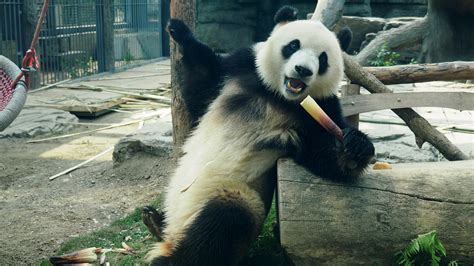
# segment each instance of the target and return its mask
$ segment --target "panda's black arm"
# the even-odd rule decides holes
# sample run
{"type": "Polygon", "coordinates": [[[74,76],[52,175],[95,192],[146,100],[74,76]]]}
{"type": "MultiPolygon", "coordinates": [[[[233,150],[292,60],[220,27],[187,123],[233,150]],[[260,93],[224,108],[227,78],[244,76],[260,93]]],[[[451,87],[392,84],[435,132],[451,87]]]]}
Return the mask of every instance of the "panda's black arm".
{"type": "MultiPolygon", "coordinates": [[[[335,180],[346,180],[355,178],[361,175],[374,155],[374,147],[368,136],[357,129],[348,126],[343,117],[338,98],[336,96],[317,102],[321,107],[335,123],[343,129],[344,136],[342,142],[338,140],[332,135],[327,132],[318,125],[313,124],[307,127],[304,134],[302,134],[302,144],[300,149],[296,152],[295,161],[305,166],[312,172],[317,175],[335,180]]],[[[309,119],[304,123],[317,123],[309,119]]]]}
{"type": "Polygon", "coordinates": [[[171,37],[179,47],[182,54],[181,61],[183,65],[182,96],[191,118],[193,125],[196,125],[197,121],[206,111],[208,106],[217,96],[219,92],[219,85],[222,81],[223,77],[222,68],[222,58],[211,49],[210,47],[196,39],[191,31],[181,20],[171,19],[168,24],[168,31],[171,37]]]}

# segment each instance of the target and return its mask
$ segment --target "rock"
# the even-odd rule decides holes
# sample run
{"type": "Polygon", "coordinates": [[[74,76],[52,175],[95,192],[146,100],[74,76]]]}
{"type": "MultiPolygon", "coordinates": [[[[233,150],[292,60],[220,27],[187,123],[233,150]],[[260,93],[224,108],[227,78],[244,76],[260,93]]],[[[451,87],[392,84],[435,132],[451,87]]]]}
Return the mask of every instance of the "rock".
{"type": "Polygon", "coordinates": [[[360,49],[361,50],[365,48],[372,40],[376,38],[377,34],[375,33],[367,33],[365,37],[365,39],[362,43],[360,49]]]}
{"type": "Polygon", "coordinates": [[[167,116],[167,117],[160,119],[153,123],[147,123],[141,130],[134,134],[125,137],[119,140],[119,142],[114,146],[113,159],[115,165],[119,164],[131,158],[138,153],[144,153],[160,157],[171,158],[173,151],[173,142],[171,134],[169,133],[172,129],[171,116],[167,116]]]}
{"type": "Polygon", "coordinates": [[[427,11],[427,0],[372,0],[371,5],[372,15],[378,17],[390,18],[394,17],[413,16],[421,17],[425,15],[427,11]]]}
{"type": "Polygon", "coordinates": [[[42,135],[61,134],[68,132],[75,127],[74,123],[78,123],[78,118],[68,112],[56,109],[35,107],[36,108],[24,108],[19,115],[13,122],[13,123],[2,132],[0,132],[0,138],[14,137],[21,138],[29,138],[42,135]]]}
{"type": "Polygon", "coordinates": [[[345,3],[344,7],[343,12],[344,15],[355,16],[368,17],[372,16],[372,13],[370,4],[370,0],[347,0],[345,3]]]}
{"type": "Polygon", "coordinates": [[[200,0],[197,5],[197,21],[196,34],[198,38],[215,49],[220,52],[229,52],[235,49],[248,46],[252,44],[256,29],[258,16],[258,3],[243,3],[234,0],[214,1],[204,1],[200,0]]]}

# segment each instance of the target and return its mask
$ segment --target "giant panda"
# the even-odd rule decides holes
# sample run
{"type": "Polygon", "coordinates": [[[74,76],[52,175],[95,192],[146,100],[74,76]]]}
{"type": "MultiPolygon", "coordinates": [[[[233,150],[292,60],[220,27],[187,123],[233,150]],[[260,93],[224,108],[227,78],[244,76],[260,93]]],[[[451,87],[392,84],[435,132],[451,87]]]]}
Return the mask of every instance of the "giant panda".
{"type": "Polygon", "coordinates": [[[344,120],[338,99],[334,94],[343,76],[342,48],[347,48],[350,41],[350,32],[347,28],[336,36],[319,22],[307,20],[294,20],[294,9],[283,7],[275,17],[277,24],[267,40],[227,56],[218,55],[209,47],[196,39],[188,27],[181,20],[171,19],[168,25],[168,32],[181,51],[185,74],[182,93],[186,105],[190,111],[195,128],[183,146],[183,154],[167,188],[164,202],[165,222],[162,242],[158,243],[147,255],[147,260],[153,265],[237,265],[259,233],[271,204],[276,182],[276,163],[279,158],[290,157],[317,175],[339,181],[351,180],[361,175],[374,154],[374,148],[369,138],[357,129],[349,127],[344,120]],[[343,129],[343,140],[339,141],[327,132],[306,113],[299,104],[307,95],[311,95],[339,127],[343,129]]]}

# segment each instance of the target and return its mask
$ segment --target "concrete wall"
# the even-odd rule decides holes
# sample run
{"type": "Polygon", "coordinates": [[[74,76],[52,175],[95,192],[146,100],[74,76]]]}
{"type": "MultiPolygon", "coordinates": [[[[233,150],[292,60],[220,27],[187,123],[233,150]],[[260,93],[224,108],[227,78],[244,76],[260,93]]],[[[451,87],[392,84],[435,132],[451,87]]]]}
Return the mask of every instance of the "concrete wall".
{"type": "MultiPolygon", "coordinates": [[[[246,47],[257,41],[263,40],[267,37],[273,26],[273,16],[279,7],[286,5],[291,5],[299,9],[299,19],[305,18],[306,14],[314,11],[315,0],[222,0],[218,1],[210,0],[196,0],[197,10],[197,23],[196,32],[198,37],[203,41],[215,49],[220,52],[228,52],[241,47],[246,47]]],[[[344,11],[344,15],[351,16],[361,16],[365,17],[374,16],[379,16],[385,18],[399,16],[423,16],[426,12],[426,4],[427,0],[346,0],[344,11]]]]}

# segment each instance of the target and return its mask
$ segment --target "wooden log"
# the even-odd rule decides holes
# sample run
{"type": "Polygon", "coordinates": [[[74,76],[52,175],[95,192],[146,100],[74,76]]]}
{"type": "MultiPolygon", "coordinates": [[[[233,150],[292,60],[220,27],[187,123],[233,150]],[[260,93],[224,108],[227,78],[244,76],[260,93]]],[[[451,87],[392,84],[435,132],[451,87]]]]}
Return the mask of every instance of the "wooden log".
{"type": "Polygon", "coordinates": [[[396,84],[409,83],[433,81],[448,81],[459,80],[474,79],[474,62],[469,62],[458,61],[454,62],[448,62],[433,64],[423,64],[401,65],[386,67],[364,67],[364,69],[372,74],[384,84],[396,84]]]}
{"type": "Polygon", "coordinates": [[[407,93],[385,93],[365,95],[355,95],[345,96],[340,99],[344,116],[351,116],[362,113],[367,112],[389,109],[396,109],[410,107],[438,107],[449,108],[463,111],[464,110],[474,110],[474,93],[468,92],[411,92],[407,93]]]}
{"type": "Polygon", "coordinates": [[[471,265],[474,261],[474,195],[472,190],[474,186],[473,169],[474,161],[398,164],[392,165],[393,169],[387,170],[369,170],[366,175],[352,183],[336,183],[313,175],[301,166],[288,159],[281,159],[278,164],[278,209],[281,243],[296,265],[392,265],[393,254],[404,248],[414,238],[419,234],[426,233],[432,230],[437,230],[438,236],[445,247],[449,258],[456,261],[461,265],[471,265]]]}

